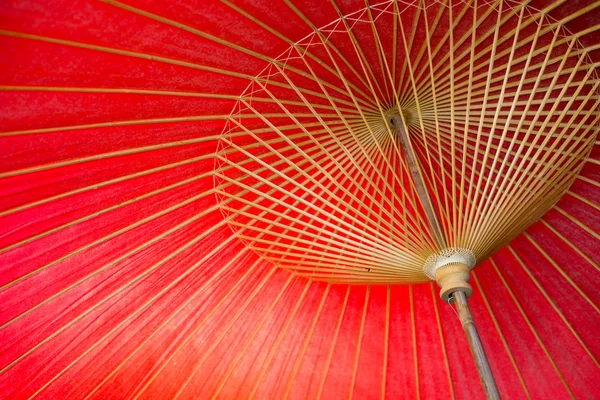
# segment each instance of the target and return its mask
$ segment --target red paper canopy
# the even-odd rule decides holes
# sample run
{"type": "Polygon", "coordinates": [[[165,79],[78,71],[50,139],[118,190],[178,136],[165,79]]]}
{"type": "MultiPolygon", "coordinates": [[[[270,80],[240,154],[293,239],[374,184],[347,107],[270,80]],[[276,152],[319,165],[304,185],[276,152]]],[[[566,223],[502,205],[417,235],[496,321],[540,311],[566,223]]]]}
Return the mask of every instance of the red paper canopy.
{"type": "MultiPolygon", "coordinates": [[[[405,276],[361,269],[358,285],[330,270],[331,277],[298,273],[299,258],[281,268],[264,258],[265,251],[249,245],[261,232],[246,239],[232,221],[258,217],[260,210],[247,216],[223,208],[223,198],[238,195],[245,187],[229,192],[219,188],[225,178],[240,182],[240,169],[216,174],[221,163],[247,161],[223,150],[229,144],[253,146],[257,140],[240,127],[264,128],[261,145],[274,130],[260,116],[282,128],[290,119],[268,95],[257,77],[270,77],[269,91],[298,118],[288,136],[294,145],[299,129],[316,123],[306,110],[309,103],[330,129],[351,130],[338,121],[335,107],[347,108],[349,125],[365,122],[350,112],[369,100],[363,96],[353,100],[348,92],[367,93],[368,82],[384,83],[386,72],[376,46],[363,46],[370,24],[376,17],[383,48],[403,49],[397,13],[410,16],[402,25],[407,39],[428,36],[411,25],[419,8],[432,28],[438,11],[443,17],[431,37],[433,50],[452,29],[457,38],[466,33],[448,20],[447,2],[256,2],[221,2],[102,1],[12,2],[1,8],[2,74],[0,105],[0,398],[326,398],[482,398],[483,391],[453,307],[440,301],[434,282],[427,283],[420,268],[405,276]],[[296,48],[313,50],[317,79],[305,74],[290,50],[296,48]],[[369,78],[349,78],[345,89],[325,58],[337,61],[341,71],[371,70],[369,78]],[[309,41],[325,32],[339,53],[324,54],[309,41]],[[275,76],[275,60],[285,60],[293,82],[275,76]],[[364,58],[355,50],[340,16],[355,29],[364,58]],[[306,102],[294,104],[295,89],[305,94],[306,102]]],[[[473,270],[471,306],[502,398],[598,398],[599,314],[600,184],[597,110],[578,97],[569,107],[590,112],[584,137],[592,149],[580,157],[585,164],[562,199],[542,218],[473,270]]],[[[532,2],[530,10],[542,10],[578,38],[571,51],[585,55],[586,73],[598,64],[597,4],[584,1],[532,2]]],[[[490,24],[500,6],[520,10],[518,2],[453,2],[453,22],[490,12],[490,24]]],[[[392,212],[374,183],[370,195],[384,221],[393,226],[392,212]]],[[[356,213],[350,230],[379,221],[366,209],[356,213]]],[[[401,210],[418,222],[426,210],[410,201],[401,210]]],[[[344,247],[326,246],[350,269],[360,262],[345,259],[344,247]]],[[[305,200],[331,213],[344,202],[322,204],[305,200]]],[[[317,224],[303,223],[307,230],[293,237],[306,239],[317,224]]],[[[579,76],[556,83],[567,87],[583,79],[579,76]]],[[[356,184],[345,199],[350,204],[361,186],[356,184]]],[[[399,179],[410,180],[397,159],[399,179]]],[[[426,224],[415,222],[410,228],[421,233],[426,224]]],[[[254,160],[250,173],[267,167],[254,160]]],[[[273,186],[286,189],[284,175],[273,186]]],[[[332,226],[321,222],[322,231],[332,234],[332,226]]],[[[294,171],[310,181],[313,172],[294,171]]],[[[251,155],[261,157],[260,146],[254,146],[251,155]]],[[[320,163],[320,147],[310,157],[320,163]]],[[[318,241],[297,246],[305,253],[309,247],[318,241]]],[[[435,248],[432,234],[423,240],[435,248]]],[[[407,74],[398,63],[397,76],[407,74]]],[[[327,144],[325,134],[315,142],[327,144]]],[[[270,167],[278,160],[265,158],[270,167]]],[[[298,145],[295,155],[307,149],[298,145]]]]}

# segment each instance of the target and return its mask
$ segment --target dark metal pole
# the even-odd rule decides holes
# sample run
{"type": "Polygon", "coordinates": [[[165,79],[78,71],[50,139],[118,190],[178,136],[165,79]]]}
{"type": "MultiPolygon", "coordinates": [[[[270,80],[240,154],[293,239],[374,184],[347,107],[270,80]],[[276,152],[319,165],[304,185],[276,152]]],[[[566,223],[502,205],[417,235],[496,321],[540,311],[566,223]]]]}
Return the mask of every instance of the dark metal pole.
{"type": "Polygon", "coordinates": [[[477,331],[467,300],[465,293],[461,291],[456,291],[452,293],[452,297],[457,305],[459,317],[472,353],[487,399],[499,400],[500,396],[491,370],[477,331]]]}

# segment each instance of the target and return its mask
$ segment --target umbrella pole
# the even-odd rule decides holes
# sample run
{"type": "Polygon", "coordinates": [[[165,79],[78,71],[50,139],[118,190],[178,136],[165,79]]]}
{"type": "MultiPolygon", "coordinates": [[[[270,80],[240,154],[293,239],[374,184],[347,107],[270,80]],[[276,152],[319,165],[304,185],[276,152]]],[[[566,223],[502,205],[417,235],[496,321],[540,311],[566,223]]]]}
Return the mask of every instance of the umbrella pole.
{"type": "MultiPolygon", "coordinates": [[[[491,370],[480,339],[466,298],[471,295],[472,290],[468,282],[469,278],[467,266],[456,265],[441,272],[437,280],[442,288],[442,299],[450,295],[457,305],[459,317],[478,371],[486,397],[491,400],[499,400],[500,396],[491,370]]],[[[417,194],[422,204],[430,226],[434,233],[435,240],[439,245],[443,238],[441,230],[436,213],[432,205],[422,176],[419,168],[417,159],[406,131],[404,118],[400,115],[395,115],[390,119],[406,157],[407,164],[412,176],[417,194]]]]}
{"type": "Polygon", "coordinates": [[[413,149],[405,127],[405,122],[403,116],[395,115],[390,121],[405,155],[407,165],[413,179],[417,195],[424,209],[428,223],[433,233],[433,238],[437,245],[443,248],[444,239],[436,212],[431,202],[423,177],[421,173],[416,155],[413,149]]]}
{"type": "Polygon", "coordinates": [[[500,396],[484,350],[477,331],[467,300],[466,294],[463,291],[459,290],[452,293],[452,298],[456,304],[458,309],[458,314],[477,368],[485,394],[487,399],[499,400],[500,396]]]}

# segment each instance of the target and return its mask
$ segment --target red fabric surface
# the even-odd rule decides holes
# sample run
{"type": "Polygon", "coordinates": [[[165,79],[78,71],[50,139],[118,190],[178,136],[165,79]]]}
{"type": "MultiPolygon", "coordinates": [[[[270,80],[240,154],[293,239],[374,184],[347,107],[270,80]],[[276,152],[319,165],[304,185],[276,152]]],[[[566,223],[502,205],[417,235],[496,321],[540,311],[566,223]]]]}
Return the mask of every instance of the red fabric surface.
{"type": "MultiPolygon", "coordinates": [[[[0,6],[0,215],[0,398],[8,398],[211,398],[416,398],[483,399],[483,391],[458,319],[449,305],[441,302],[434,283],[406,285],[333,285],[295,276],[260,259],[235,237],[217,206],[212,173],[219,136],[237,97],[268,62],[312,30],[285,2],[127,1],[127,5],[188,26],[266,57],[262,58],[220,45],[211,39],[109,3],[86,1],[39,2],[14,0],[0,6]],[[112,93],[92,93],[79,91],[15,90],[15,86],[128,89],[112,93]],[[236,6],[287,38],[289,43],[241,13],[236,6]],[[183,92],[187,95],[144,93],[133,90],[183,92]],[[93,46],[83,49],[66,41],[93,46]],[[225,98],[198,97],[217,93],[225,98]]],[[[600,398],[599,370],[600,242],[600,147],[596,145],[579,177],[554,209],[473,272],[474,293],[469,302],[502,397],[508,399],[600,398]]],[[[339,16],[330,2],[295,0],[294,5],[314,26],[323,26],[339,16]]],[[[597,22],[597,11],[568,23],[571,30],[583,30],[597,22]]],[[[571,1],[553,11],[556,18],[583,7],[589,2],[571,1]]],[[[365,7],[361,1],[339,2],[338,6],[344,15],[365,7]]],[[[598,44],[598,35],[583,37],[584,43],[598,44]]]]}

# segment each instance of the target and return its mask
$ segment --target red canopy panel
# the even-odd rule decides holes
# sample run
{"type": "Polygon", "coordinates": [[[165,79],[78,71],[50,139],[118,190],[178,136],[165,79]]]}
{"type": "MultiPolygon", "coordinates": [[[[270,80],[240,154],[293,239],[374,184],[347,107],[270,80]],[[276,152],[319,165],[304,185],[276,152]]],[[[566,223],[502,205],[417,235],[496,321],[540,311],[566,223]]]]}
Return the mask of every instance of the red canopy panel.
{"type": "MultiPolygon", "coordinates": [[[[406,7],[405,3],[294,1],[125,1],[12,1],[0,8],[0,211],[0,398],[324,398],[483,398],[483,391],[453,306],[440,301],[435,283],[379,284],[338,284],[299,276],[263,260],[238,237],[219,201],[216,153],[222,149],[227,117],[238,112],[246,126],[260,126],[255,114],[238,108],[238,100],[253,78],[261,75],[274,59],[318,28],[365,8],[406,7]]],[[[598,328],[600,324],[600,150],[596,136],[585,164],[562,199],[546,215],[472,271],[471,307],[502,398],[600,398],[598,328]]],[[[576,33],[595,67],[600,63],[597,1],[532,1],[576,33]]],[[[336,74],[313,60],[310,65],[331,84],[325,90],[343,107],[353,106],[336,74]]],[[[316,81],[298,73],[295,77],[316,109],[331,113],[316,81]]],[[[280,78],[273,78],[275,96],[290,99],[298,94],[280,78]]],[[[360,61],[348,43],[338,49],[353,67],[360,68],[360,61]]],[[[378,60],[378,52],[365,43],[366,59],[378,60]]],[[[261,106],[264,113],[282,113],[266,100],[261,106]]],[[[367,94],[367,84],[354,77],[348,81],[367,94]]],[[[382,78],[386,70],[373,60],[373,75],[382,78]]],[[[345,74],[352,69],[337,55],[332,56],[345,74]]],[[[235,143],[252,144],[247,135],[232,138],[235,143]]],[[[482,10],[499,2],[478,0],[482,10]]],[[[431,2],[431,15],[445,2],[431,2]]],[[[291,60],[288,68],[302,68],[300,61],[291,60]]],[[[301,113],[304,105],[291,104],[289,108],[301,113]]],[[[289,122],[289,116],[276,115],[271,118],[289,122]]],[[[409,209],[416,220],[422,209],[409,209]]],[[[388,35],[381,46],[393,46],[388,35]]],[[[328,57],[316,48],[316,58],[328,57]]],[[[323,158],[315,148],[310,155],[323,158]]]]}

